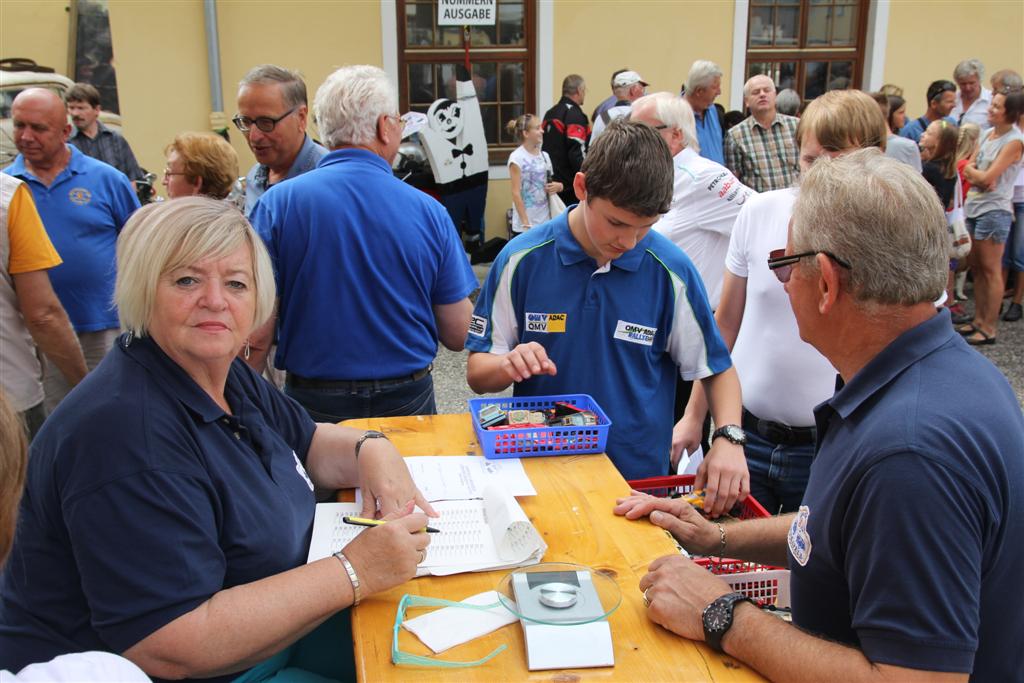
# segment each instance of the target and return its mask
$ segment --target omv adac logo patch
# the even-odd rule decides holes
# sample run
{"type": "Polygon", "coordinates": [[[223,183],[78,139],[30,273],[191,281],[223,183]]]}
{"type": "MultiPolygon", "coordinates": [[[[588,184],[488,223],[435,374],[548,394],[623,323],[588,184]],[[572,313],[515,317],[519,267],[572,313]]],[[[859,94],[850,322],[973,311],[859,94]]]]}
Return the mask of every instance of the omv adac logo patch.
{"type": "Polygon", "coordinates": [[[567,314],[563,313],[535,313],[527,312],[525,316],[526,320],[526,330],[529,332],[552,333],[564,333],[566,330],[567,314]]]}
{"type": "Polygon", "coordinates": [[[91,192],[87,189],[78,187],[80,188],[73,188],[69,190],[68,197],[71,202],[78,205],[86,205],[90,203],[92,198],[91,192]]]}

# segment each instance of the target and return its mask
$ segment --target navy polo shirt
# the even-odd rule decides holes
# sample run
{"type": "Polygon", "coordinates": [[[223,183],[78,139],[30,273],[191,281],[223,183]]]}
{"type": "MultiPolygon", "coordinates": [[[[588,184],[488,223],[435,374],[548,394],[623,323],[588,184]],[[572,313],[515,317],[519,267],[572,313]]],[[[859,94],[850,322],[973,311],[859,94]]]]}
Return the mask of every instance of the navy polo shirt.
{"type": "Polygon", "coordinates": [[[23,156],[19,156],[3,171],[26,182],[31,190],[33,198],[48,235],[63,260],[62,264],[48,271],[51,283],[77,332],[91,332],[119,327],[117,311],[112,302],[116,269],[115,256],[116,242],[123,225],[140,204],[126,176],[112,166],[88,156],[69,144],[71,156],[67,166],[47,187],[25,168],[23,156]]]}
{"type": "Polygon", "coordinates": [[[315,426],[301,407],[266,383],[240,360],[232,362],[225,393],[233,414],[225,414],[203,390],[149,338],[136,339],[126,347],[125,336],[47,420],[32,445],[26,489],[13,550],[0,583],[0,663],[12,670],[68,652],[99,650],[120,653],[224,589],[255,581],[305,564],[316,502],[303,466],[315,426]]]}
{"type": "Polygon", "coordinates": [[[803,502],[789,534],[794,624],[811,632],[861,648],[871,662],[935,671],[971,672],[971,681],[1018,681],[1024,668],[1024,614],[1019,596],[1024,575],[1024,422],[1018,401],[1003,374],[953,332],[945,310],[897,338],[816,411],[819,445],[803,502]]]}
{"type": "Polygon", "coordinates": [[[689,257],[665,237],[651,230],[633,249],[600,269],[574,237],[567,222],[571,210],[513,239],[498,255],[479,295],[465,346],[472,351],[505,354],[518,344],[535,341],[543,345],[557,367],[557,376],[540,375],[515,385],[516,396],[580,393],[591,394],[613,422],[606,451],[626,480],[661,475],[668,472],[677,373],[689,381],[720,373],[732,365],[713,318],[701,279],[689,257]]]}
{"type": "Polygon", "coordinates": [[[432,306],[458,303],[478,287],[476,279],[448,213],[435,199],[395,178],[388,163],[378,155],[362,149],[342,149],[325,155],[316,169],[270,188],[257,204],[251,216],[252,223],[267,245],[275,268],[279,294],[277,367],[304,377],[330,380],[383,379],[405,376],[427,367],[437,355],[438,334],[432,306]]]}

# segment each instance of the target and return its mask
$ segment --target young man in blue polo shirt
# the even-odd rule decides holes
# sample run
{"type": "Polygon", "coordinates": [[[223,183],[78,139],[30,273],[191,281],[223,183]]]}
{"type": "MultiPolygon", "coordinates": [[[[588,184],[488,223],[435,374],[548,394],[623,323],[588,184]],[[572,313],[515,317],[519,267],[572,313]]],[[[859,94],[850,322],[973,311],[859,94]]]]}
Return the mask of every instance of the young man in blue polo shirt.
{"type": "Polygon", "coordinates": [[[666,142],[647,124],[615,120],[597,140],[572,184],[580,203],[561,216],[531,230],[509,243],[496,259],[478,299],[465,346],[471,350],[467,373],[468,385],[479,393],[500,391],[515,383],[515,393],[522,396],[574,393],[590,393],[613,420],[606,451],[626,479],[665,475],[669,469],[676,379],[703,380],[713,395],[713,417],[719,430],[697,481],[708,489],[707,500],[715,514],[729,508],[749,491],[749,479],[743,454],[741,430],[731,428],[740,420],[740,393],[737,377],[716,327],[700,277],[689,258],[669,240],[649,229],[670,206],[673,188],[672,159],[666,142]]]}

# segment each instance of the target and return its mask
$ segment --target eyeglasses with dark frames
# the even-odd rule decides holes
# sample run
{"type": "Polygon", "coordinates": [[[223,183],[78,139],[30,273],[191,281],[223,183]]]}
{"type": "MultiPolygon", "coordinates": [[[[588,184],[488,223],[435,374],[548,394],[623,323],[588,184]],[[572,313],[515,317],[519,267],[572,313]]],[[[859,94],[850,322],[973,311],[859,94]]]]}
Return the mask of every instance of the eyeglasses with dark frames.
{"type": "Polygon", "coordinates": [[[784,249],[771,250],[767,261],[768,267],[775,275],[780,282],[784,284],[791,279],[793,268],[801,259],[819,254],[824,254],[834,261],[843,268],[850,270],[851,266],[847,263],[833,254],[827,251],[810,251],[797,254],[786,254],[784,249]]]}
{"type": "Polygon", "coordinates": [[[276,118],[268,117],[261,117],[251,118],[237,113],[231,120],[241,133],[248,133],[253,126],[265,133],[271,133],[279,122],[296,111],[300,107],[296,106],[291,109],[280,116],[276,118]]]}

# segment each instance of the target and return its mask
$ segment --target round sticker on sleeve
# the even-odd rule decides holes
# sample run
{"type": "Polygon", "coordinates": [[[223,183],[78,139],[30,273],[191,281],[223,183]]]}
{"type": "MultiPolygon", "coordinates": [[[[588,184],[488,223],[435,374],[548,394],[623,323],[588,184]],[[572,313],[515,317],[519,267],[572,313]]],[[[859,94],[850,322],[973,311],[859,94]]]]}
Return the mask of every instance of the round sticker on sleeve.
{"type": "Polygon", "coordinates": [[[310,491],[314,491],[314,485],[307,473],[303,465],[293,450],[293,456],[295,460],[295,464],[296,470],[299,474],[305,481],[309,487],[310,491]]]}
{"type": "Polygon", "coordinates": [[[806,566],[812,551],[812,545],[807,528],[807,524],[809,517],[809,506],[801,505],[799,510],[792,523],[788,535],[788,547],[795,560],[802,566],[806,566]]]}

